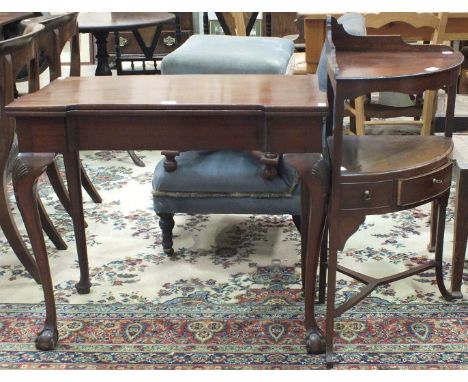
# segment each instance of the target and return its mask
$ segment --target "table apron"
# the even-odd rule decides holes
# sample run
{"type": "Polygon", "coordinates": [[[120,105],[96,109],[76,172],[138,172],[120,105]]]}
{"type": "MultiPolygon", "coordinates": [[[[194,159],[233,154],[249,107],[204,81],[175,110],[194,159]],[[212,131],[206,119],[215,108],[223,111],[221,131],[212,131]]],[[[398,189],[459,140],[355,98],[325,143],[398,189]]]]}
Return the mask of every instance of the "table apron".
{"type": "Polygon", "coordinates": [[[127,114],[120,112],[109,113],[104,116],[94,113],[66,117],[16,116],[16,125],[20,152],[64,152],[74,150],[238,150],[261,150],[267,152],[321,152],[322,128],[323,116],[315,113],[274,113],[270,116],[262,111],[255,110],[228,114],[220,112],[201,114],[194,116],[189,113],[162,113],[156,117],[150,113],[134,114],[127,114]]]}

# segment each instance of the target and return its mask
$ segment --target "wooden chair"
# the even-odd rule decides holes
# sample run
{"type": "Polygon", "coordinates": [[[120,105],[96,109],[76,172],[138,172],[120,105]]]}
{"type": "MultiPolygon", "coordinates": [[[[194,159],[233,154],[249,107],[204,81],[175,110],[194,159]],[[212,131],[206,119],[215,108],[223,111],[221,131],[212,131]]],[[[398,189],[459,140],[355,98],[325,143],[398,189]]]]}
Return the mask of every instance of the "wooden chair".
{"type": "MultiPolygon", "coordinates": [[[[409,125],[420,126],[420,135],[430,135],[432,130],[432,122],[435,111],[436,91],[426,91],[424,96],[401,94],[408,101],[407,105],[397,106],[390,106],[379,102],[375,103],[365,96],[356,97],[354,104],[348,103],[346,108],[355,118],[355,131],[357,135],[365,135],[365,127],[392,125],[409,125]],[[384,120],[396,117],[410,117],[414,119],[396,120],[384,120]],[[414,98],[414,105],[410,105],[410,97],[414,98]],[[371,118],[379,118],[374,120],[371,118]]],[[[425,41],[437,44],[441,43],[439,31],[443,31],[447,22],[447,13],[440,13],[436,15],[432,13],[403,12],[384,12],[382,13],[371,13],[365,14],[366,26],[368,35],[395,35],[394,29],[397,29],[403,40],[412,42],[425,41]]],[[[397,97],[399,93],[387,93],[388,98],[397,97]]]]}
{"type": "MultiPolygon", "coordinates": [[[[35,19],[40,22],[43,27],[35,36],[35,45],[37,49],[37,56],[41,53],[48,63],[50,74],[50,82],[61,76],[61,62],[60,55],[66,43],[70,41],[71,59],[71,75],[79,75],[80,67],[77,20],[77,12],[56,16],[35,19]]],[[[22,192],[36,192],[36,183],[41,173],[46,172],[56,193],[66,210],[71,214],[69,196],[57,167],[54,153],[28,154],[17,154],[12,169],[12,177],[19,210],[36,207],[23,205],[19,190],[28,190],[22,192]]],[[[81,166],[81,175],[82,185],[94,201],[99,204],[102,200],[81,166]]],[[[29,22],[24,25],[25,30],[36,24],[29,22]]],[[[36,195],[36,202],[39,206],[40,202],[36,195]]],[[[45,232],[49,233],[44,224],[42,219],[45,232]]]]}
{"type": "MultiPolygon", "coordinates": [[[[43,31],[37,35],[37,42],[40,56],[46,63],[49,69],[49,83],[62,76],[62,70],[61,53],[67,43],[70,43],[70,76],[80,76],[80,59],[79,38],[77,20],[78,13],[74,12],[60,15],[38,17],[21,22],[21,26],[24,30],[30,23],[39,23],[45,26],[43,31]]],[[[47,167],[47,174],[53,188],[62,204],[68,213],[70,213],[70,206],[68,194],[60,175],[55,161],[47,167]]],[[[83,167],[81,167],[81,179],[83,187],[91,198],[96,203],[101,203],[102,199],[92,183],[83,167]]]]}
{"type": "MultiPolygon", "coordinates": [[[[452,130],[457,80],[463,58],[460,53],[441,45],[412,45],[404,43],[399,36],[349,36],[333,17],[327,20],[328,60],[328,96],[333,118],[329,118],[327,129],[329,135],[328,142],[331,164],[331,191],[327,217],[329,225],[329,241],[325,345],[319,331],[309,340],[309,351],[326,347],[326,359],[328,368],[333,365],[334,319],[369,295],[376,287],[434,268],[438,287],[443,297],[448,300],[458,297],[447,290],[443,281],[442,258],[446,208],[450,190],[452,170],[451,154],[453,149],[452,130]],[[384,277],[372,277],[337,264],[337,253],[343,249],[347,240],[359,227],[367,215],[389,213],[412,208],[430,202],[435,202],[436,213],[432,223],[436,228],[436,243],[435,260],[431,260],[402,272],[384,277]],[[434,91],[443,87],[448,93],[446,115],[445,136],[343,136],[344,101],[375,91],[398,91],[418,93],[427,90],[434,91]],[[358,293],[335,307],[336,274],[337,270],[365,284],[358,293]],[[372,67],[368,61],[373,57],[372,67]]],[[[308,252],[307,257],[318,258],[320,254],[308,252]]]]}
{"type": "MultiPolygon", "coordinates": [[[[19,232],[12,215],[7,188],[7,181],[9,177],[13,161],[18,155],[13,146],[15,139],[15,128],[13,120],[4,114],[4,106],[13,101],[15,90],[15,81],[18,74],[24,67],[28,67],[29,84],[28,88],[30,92],[37,90],[39,86],[39,79],[36,38],[44,29],[43,25],[36,24],[31,26],[25,35],[5,40],[0,42],[0,128],[0,168],[2,172],[0,203],[0,225],[10,245],[20,261],[36,282],[40,282],[35,262],[23,240],[19,232]]],[[[40,213],[42,226],[57,248],[62,249],[67,247],[53,226],[42,204],[38,198],[38,208],[40,213]]],[[[49,164],[53,162],[54,156],[46,153],[43,160],[49,164]]]]}

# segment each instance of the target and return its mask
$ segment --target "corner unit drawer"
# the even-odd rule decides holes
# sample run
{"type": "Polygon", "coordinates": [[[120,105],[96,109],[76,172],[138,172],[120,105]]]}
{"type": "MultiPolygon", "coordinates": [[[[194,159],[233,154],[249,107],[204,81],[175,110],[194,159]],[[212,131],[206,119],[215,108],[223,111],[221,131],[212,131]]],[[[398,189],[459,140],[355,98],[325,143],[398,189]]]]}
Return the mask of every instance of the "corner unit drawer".
{"type": "Polygon", "coordinates": [[[357,209],[380,208],[392,206],[393,196],[393,180],[388,180],[386,181],[379,181],[372,183],[346,183],[342,184],[341,204],[340,209],[357,209]]]}
{"type": "Polygon", "coordinates": [[[400,206],[410,205],[415,203],[422,202],[432,197],[440,194],[447,190],[450,187],[452,175],[452,163],[449,163],[444,166],[431,172],[415,177],[403,179],[399,179],[398,184],[398,195],[397,204],[400,206]]]}

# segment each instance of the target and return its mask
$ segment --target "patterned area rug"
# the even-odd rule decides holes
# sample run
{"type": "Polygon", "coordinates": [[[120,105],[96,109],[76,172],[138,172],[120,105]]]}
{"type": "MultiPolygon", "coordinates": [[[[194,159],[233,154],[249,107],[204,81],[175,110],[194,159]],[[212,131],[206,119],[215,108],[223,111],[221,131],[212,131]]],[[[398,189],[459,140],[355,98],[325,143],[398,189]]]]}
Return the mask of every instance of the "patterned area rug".
{"type": "MultiPolygon", "coordinates": [[[[97,206],[85,195],[85,212],[92,284],[90,295],[78,295],[73,286],[79,277],[71,220],[57,201],[46,180],[41,181],[39,187],[47,209],[69,246],[66,251],[57,251],[47,242],[58,306],[60,341],[54,352],[36,352],[33,342],[44,316],[42,291],[25,272],[0,232],[0,368],[89,369],[324,369],[324,357],[307,355],[302,324],[304,315],[303,298],[300,286],[300,245],[299,236],[289,216],[208,215],[177,215],[174,231],[176,255],[170,259],[160,250],[161,235],[152,206],[151,191],[152,170],[160,157],[157,152],[139,152],[147,166],[143,168],[136,167],[125,152],[89,152],[82,155],[84,164],[105,202],[97,206]]],[[[422,274],[379,288],[368,298],[336,320],[335,358],[339,369],[466,369],[468,310],[466,300],[448,303],[438,293],[433,270],[422,274]]],[[[423,261],[427,256],[429,205],[414,210],[368,218],[340,255],[340,263],[377,276],[398,272],[423,261]]],[[[448,211],[445,244],[446,277],[449,283],[453,224],[453,200],[448,211]]],[[[342,302],[359,289],[360,284],[344,276],[338,276],[337,299],[342,302]]],[[[318,306],[319,322],[323,327],[324,306],[318,306]]],[[[465,277],[463,293],[468,296],[465,277]]]]}

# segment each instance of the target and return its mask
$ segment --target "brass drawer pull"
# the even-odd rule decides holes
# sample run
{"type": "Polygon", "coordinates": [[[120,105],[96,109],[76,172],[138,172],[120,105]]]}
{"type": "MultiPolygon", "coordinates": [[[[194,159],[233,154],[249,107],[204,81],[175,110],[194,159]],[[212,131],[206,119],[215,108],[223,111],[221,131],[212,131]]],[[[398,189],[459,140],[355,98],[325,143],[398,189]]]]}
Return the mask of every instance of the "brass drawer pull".
{"type": "Polygon", "coordinates": [[[369,192],[369,190],[365,190],[364,193],[364,200],[368,201],[371,200],[370,190],[369,192]]]}
{"type": "Polygon", "coordinates": [[[433,178],[433,184],[439,184],[443,183],[443,180],[439,179],[433,178]]]}

